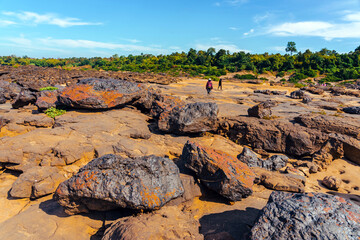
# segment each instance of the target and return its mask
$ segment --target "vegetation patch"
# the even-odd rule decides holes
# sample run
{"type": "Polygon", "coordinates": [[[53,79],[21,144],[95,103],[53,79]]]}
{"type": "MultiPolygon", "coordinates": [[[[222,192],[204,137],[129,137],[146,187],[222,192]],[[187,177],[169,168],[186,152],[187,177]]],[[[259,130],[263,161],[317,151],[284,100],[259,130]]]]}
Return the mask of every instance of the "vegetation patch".
{"type": "Polygon", "coordinates": [[[256,79],[258,78],[254,75],[250,74],[246,74],[240,75],[241,74],[236,74],[235,73],[234,78],[239,79],[256,79]]]}
{"type": "Polygon", "coordinates": [[[66,113],[66,110],[60,109],[54,108],[56,107],[52,107],[50,108],[46,110],[45,109],[45,113],[48,117],[55,118],[57,116],[58,116],[62,115],[66,113]]]}
{"type": "Polygon", "coordinates": [[[57,87],[49,86],[47,87],[41,88],[38,90],[43,91],[53,91],[59,89],[57,87]]]}

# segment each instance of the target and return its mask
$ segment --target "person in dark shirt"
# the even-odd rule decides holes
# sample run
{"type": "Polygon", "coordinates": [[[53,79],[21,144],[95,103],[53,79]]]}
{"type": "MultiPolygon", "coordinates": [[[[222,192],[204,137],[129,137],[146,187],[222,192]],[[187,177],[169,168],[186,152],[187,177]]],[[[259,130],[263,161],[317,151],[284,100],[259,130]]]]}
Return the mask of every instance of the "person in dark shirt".
{"type": "Polygon", "coordinates": [[[222,90],[222,79],[220,77],[218,85],[218,89],[222,90]]]}

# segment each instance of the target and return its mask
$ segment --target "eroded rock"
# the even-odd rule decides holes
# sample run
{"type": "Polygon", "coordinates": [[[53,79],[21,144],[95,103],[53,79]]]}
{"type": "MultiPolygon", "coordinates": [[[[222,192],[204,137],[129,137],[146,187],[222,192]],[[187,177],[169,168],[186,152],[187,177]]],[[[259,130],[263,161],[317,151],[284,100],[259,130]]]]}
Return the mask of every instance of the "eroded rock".
{"type": "Polygon", "coordinates": [[[234,157],[231,156],[224,152],[211,149],[192,142],[188,141],[184,146],[181,158],[186,162],[186,167],[192,170],[205,186],[215,191],[226,198],[230,199],[232,201],[237,201],[252,194],[252,188],[255,175],[254,174],[247,165],[239,161],[234,157]]]}
{"type": "Polygon", "coordinates": [[[322,180],[322,184],[326,186],[328,188],[332,190],[338,190],[340,187],[342,181],[334,176],[327,176],[322,180]]]}
{"type": "Polygon", "coordinates": [[[20,92],[17,96],[12,102],[12,107],[16,109],[30,104],[34,104],[36,101],[36,95],[35,93],[30,91],[31,90],[24,89],[20,91],[20,92]]]}
{"type": "Polygon", "coordinates": [[[269,100],[268,101],[262,102],[248,109],[248,114],[250,117],[265,118],[263,117],[270,118],[272,114],[272,112],[271,108],[275,106],[276,106],[276,102],[269,100]]]}
{"type": "Polygon", "coordinates": [[[133,159],[128,158],[126,159],[116,155],[109,154],[93,160],[84,167],[80,169],[78,173],[68,180],[60,184],[53,197],[63,206],[68,214],[72,214],[94,210],[102,211],[117,208],[145,209],[150,210],[159,208],[172,199],[181,196],[184,192],[179,175],[179,169],[170,159],[153,156],[138,157],[133,159]]]}
{"type": "Polygon", "coordinates": [[[357,239],[360,235],[360,207],[340,197],[319,193],[296,193],[273,192],[270,196],[268,203],[261,212],[259,218],[251,231],[252,233],[251,239],[276,239],[280,240],[295,239],[357,239]]]}

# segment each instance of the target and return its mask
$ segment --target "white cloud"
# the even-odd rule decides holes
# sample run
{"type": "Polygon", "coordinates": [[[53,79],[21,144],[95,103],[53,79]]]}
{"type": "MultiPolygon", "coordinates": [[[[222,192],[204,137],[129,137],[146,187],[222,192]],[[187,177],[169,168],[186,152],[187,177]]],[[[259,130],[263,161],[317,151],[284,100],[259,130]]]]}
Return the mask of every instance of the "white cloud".
{"type": "Polygon", "coordinates": [[[230,30],[237,31],[240,29],[236,27],[229,27],[230,30]]]}
{"type": "Polygon", "coordinates": [[[250,29],[250,31],[243,34],[244,36],[248,36],[250,34],[254,33],[254,29],[250,29]]]}
{"type": "Polygon", "coordinates": [[[239,47],[233,44],[219,44],[215,45],[207,44],[196,44],[195,47],[198,50],[206,50],[212,47],[216,49],[217,51],[221,49],[229,50],[231,52],[238,52],[242,51],[247,52],[251,52],[248,50],[244,50],[237,48],[239,47]]]}
{"type": "Polygon", "coordinates": [[[248,0],[226,0],[225,2],[231,5],[236,6],[241,5],[248,2],[248,0]]]}
{"type": "Polygon", "coordinates": [[[15,25],[16,23],[12,21],[6,20],[0,20],[0,26],[6,26],[15,25]]]}
{"type": "Polygon", "coordinates": [[[101,23],[84,22],[77,18],[73,18],[67,17],[61,18],[56,15],[57,14],[40,14],[33,12],[5,12],[7,11],[1,13],[6,16],[15,18],[19,20],[24,24],[31,24],[35,25],[42,24],[56,25],[60,27],[82,26],[87,25],[101,25],[101,23]]]}
{"type": "Polygon", "coordinates": [[[269,18],[271,15],[270,13],[267,13],[263,15],[258,15],[254,16],[253,20],[254,20],[255,23],[259,23],[269,18]]]}
{"type": "Polygon", "coordinates": [[[353,22],[360,22],[360,12],[353,12],[346,14],[343,18],[343,20],[353,22]]]}
{"type": "Polygon", "coordinates": [[[360,29],[360,22],[355,22],[336,24],[332,24],[327,22],[315,21],[305,21],[303,22],[285,23],[275,26],[271,27],[268,31],[268,33],[278,36],[311,36],[322,37],[327,40],[331,40],[335,38],[360,38],[360,31],[357,31],[357,29],[360,29]]]}

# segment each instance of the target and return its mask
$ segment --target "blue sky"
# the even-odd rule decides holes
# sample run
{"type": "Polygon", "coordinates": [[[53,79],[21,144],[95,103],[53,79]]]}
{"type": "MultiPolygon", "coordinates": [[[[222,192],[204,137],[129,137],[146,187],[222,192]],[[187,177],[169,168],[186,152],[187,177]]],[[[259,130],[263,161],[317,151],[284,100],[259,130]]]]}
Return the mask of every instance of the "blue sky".
{"type": "Polygon", "coordinates": [[[101,1],[67,0],[58,1],[28,0],[0,0],[0,56],[11,55],[37,57],[108,57],[114,54],[123,55],[149,53],[157,55],[183,51],[187,52],[191,48],[205,50],[211,47],[233,51],[244,51],[252,53],[283,53],[288,41],[294,41],[299,51],[311,50],[318,51],[325,47],[340,52],[350,52],[360,45],[360,0],[213,0],[184,0],[180,1],[158,0],[149,1],[141,0],[105,0],[101,1]]]}

